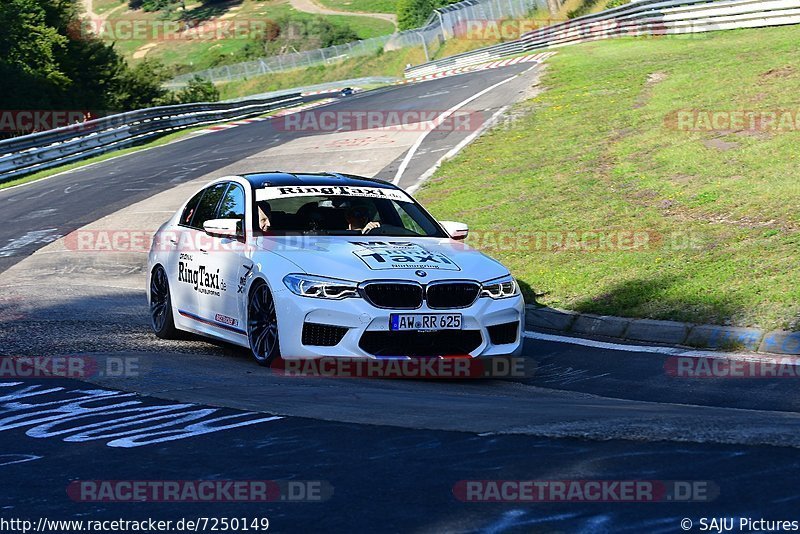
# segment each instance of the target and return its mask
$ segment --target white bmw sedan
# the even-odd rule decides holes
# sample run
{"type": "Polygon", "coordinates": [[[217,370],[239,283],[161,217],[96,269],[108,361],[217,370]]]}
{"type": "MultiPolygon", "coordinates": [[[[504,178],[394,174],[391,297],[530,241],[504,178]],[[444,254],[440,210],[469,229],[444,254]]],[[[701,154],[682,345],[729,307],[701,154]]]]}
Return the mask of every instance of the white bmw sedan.
{"type": "Polygon", "coordinates": [[[150,321],[157,337],[174,339],[180,330],[212,337],[249,348],[257,362],[268,366],[275,358],[294,359],[326,357],[388,358],[508,356],[520,353],[525,306],[517,284],[504,265],[460,242],[468,235],[465,224],[436,221],[426,210],[401,189],[385,181],[338,174],[294,174],[271,172],[225,177],[212,182],[198,192],[155,234],[149,258],[148,276],[150,321]]]}

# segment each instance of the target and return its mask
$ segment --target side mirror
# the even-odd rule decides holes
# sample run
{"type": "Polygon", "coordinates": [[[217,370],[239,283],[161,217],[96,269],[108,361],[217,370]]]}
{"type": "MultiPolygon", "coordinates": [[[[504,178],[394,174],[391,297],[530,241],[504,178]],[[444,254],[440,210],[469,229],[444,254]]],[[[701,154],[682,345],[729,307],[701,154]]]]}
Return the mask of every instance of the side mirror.
{"type": "Polygon", "coordinates": [[[206,233],[213,236],[235,238],[240,236],[239,225],[241,221],[238,219],[213,219],[213,220],[204,221],[203,228],[206,233]]]}
{"type": "Polygon", "coordinates": [[[467,225],[463,223],[450,221],[441,221],[441,224],[450,237],[455,240],[464,240],[468,236],[469,230],[467,225]]]}

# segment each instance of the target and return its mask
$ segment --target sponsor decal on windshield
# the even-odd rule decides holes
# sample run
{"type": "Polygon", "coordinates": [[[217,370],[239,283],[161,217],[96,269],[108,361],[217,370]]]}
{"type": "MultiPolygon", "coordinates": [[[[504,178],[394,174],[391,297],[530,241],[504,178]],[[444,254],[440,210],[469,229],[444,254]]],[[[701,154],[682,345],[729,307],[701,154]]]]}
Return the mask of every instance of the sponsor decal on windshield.
{"type": "Polygon", "coordinates": [[[267,201],[282,198],[310,196],[348,196],[359,197],[380,198],[405,202],[412,202],[407,194],[400,190],[375,187],[362,187],[340,186],[302,186],[266,187],[256,191],[256,201],[267,201]]]}
{"type": "Polygon", "coordinates": [[[360,248],[353,253],[372,270],[401,269],[433,269],[457,271],[461,269],[448,257],[441,253],[432,252],[417,244],[408,242],[360,241],[350,241],[360,248]]]}

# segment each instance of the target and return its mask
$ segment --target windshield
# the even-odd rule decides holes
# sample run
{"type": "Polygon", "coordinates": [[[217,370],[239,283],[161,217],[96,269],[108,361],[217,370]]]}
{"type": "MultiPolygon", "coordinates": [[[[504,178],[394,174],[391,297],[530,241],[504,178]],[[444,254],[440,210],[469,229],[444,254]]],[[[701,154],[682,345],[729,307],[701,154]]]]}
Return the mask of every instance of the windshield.
{"type": "Polygon", "coordinates": [[[279,196],[265,190],[279,188],[267,188],[256,191],[254,229],[265,235],[372,235],[418,237],[446,237],[436,222],[417,204],[402,192],[392,193],[392,198],[351,195],[304,194],[279,196]]]}

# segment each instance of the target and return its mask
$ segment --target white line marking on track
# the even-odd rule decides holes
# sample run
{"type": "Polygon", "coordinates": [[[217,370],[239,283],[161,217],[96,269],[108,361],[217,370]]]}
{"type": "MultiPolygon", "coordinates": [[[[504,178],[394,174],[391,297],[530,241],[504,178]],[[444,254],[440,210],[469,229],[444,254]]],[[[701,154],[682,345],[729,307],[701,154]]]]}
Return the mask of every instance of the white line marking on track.
{"type": "MultiPolygon", "coordinates": [[[[750,361],[772,360],[777,356],[768,354],[746,353],[737,353],[695,350],[689,350],[677,347],[642,345],[634,345],[602,341],[528,331],[523,331],[523,337],[530,339],[577,345],[594,348],[624,352],[639,352],[688,357],[699,357],[719,359],[732,359],[750,361]]],[[[800,365],[800,363],[790,358],[785,356],[787,364],[800,365]]]]}
{"type": "Polygon", "coordinates": [[[484,89],[452,107],[441,114],[431,122],[432,128],[426,129],[415,142],[409,150],[399,167],[392,183],[397,185],[400,181],[411,160],[429,133],[434,130],[436,125],[440,124],[448,117],[464,106],[496,88],[514,79],[518,75],[515,74],[489,87],[484,89]]]}
{"type": "Polygon", "coordinates": [[[427,94],[418,96],[417,99],[423,99],[448,94],[451,92],[448,90],[443,90],[445,91],[441,91],[427,94]]]}
{"type": "MultiPolygon", "coordinates": [[[[430,168],[426,172],[422,174],[414,184],[406,189],[409,194],[413,194],[442,164],[445,161],[453,157],[461,151],[466,146],[480,135],[488,128],[493,125],[498,117],[507,110],[509,106],[504,106],[496,112],[479,128],[451,149],[444,155],[430,168]]],[[[429,152],[437,152],[448,149],[437,149],[429,152]]]]}

